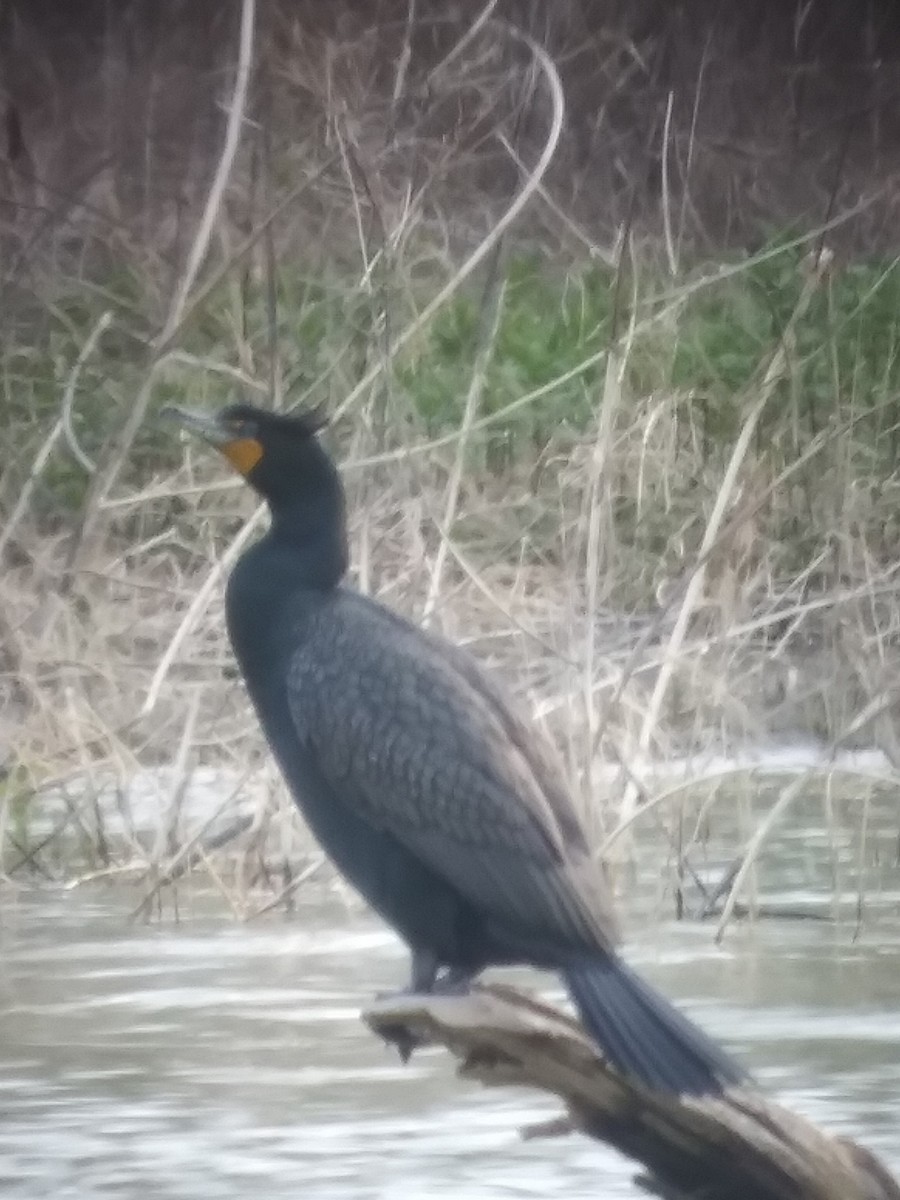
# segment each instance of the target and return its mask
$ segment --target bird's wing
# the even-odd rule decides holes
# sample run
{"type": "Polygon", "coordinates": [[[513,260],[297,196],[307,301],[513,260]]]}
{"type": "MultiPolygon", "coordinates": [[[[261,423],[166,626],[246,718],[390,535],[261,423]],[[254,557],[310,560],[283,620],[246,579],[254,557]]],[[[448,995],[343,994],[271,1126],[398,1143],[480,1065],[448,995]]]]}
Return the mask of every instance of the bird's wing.
{"type": "Polygon", "coordinates": [[[443,639],[427,635],[434,648],[465,680],[468,685],[478,691],[500,723],[505,734],[525,760],[568,845],[587,853],[588,849],[583,825],[573,805],[570,792],[565,785],[563,767],[548,741],[512,707],[507,697],[473,657],[459,647],[443,639]]]}
{"type": "Polygon", "coordinates": [[[454,655],[443,653],[440,644],[367,600],[346,593],[321,612],[289,664],[288,695],[295,728],[329,787],[373,825],[389,831],[471,902],[498,920],[534,923],[535,933],[595,946],[612,944],[617,935],[603,875],[587,856],[574,808],[557,793],[551,803],[531,760],[502,718],[506,707],[496,691],[487,694],[474,685],[472,671],[462,672],[454,655]]]}

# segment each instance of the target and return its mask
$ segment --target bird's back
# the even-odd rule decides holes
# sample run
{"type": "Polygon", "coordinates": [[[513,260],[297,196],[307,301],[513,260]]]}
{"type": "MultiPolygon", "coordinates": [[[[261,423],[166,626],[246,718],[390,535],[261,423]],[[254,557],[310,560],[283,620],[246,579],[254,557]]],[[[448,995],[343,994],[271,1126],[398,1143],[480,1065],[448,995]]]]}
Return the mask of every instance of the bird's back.
{"type": "Polygon", "coordinates": [[[312,613],[302,604],[288,674],[288,697],[298,741],[307,747],[329,789],[379,830],[386,830],[478,910],[513,937],[512,926],[527,927],[535,944],[610,947],[618,935],[603,870],[591,861],[583,829],[548,749],[470,656],[350,589],[339,589],[312,613]]]}

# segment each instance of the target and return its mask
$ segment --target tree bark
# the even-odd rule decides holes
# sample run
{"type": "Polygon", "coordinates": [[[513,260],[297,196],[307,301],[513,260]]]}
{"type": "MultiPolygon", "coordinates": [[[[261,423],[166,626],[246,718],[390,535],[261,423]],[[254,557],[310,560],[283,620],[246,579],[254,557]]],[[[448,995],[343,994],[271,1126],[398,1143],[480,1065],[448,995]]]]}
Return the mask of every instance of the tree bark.
{"type": "Polygon", "coordinates": [[[578,1023],[553,1008],[505,986],[479,987],[466,996],[403,996],[380,1000],[363,1012],[363,1018],[376,1033],[406,1051],[421,1045],[444,1046],[459,1062],[459,1075],[490,1085],[525,1085],[555,1094],[566,1104],[567,1116],[525,1132],[527,1137],[578,1131],[610,1144],[645,1168],[636,1180],[647,1192],[673,1200],[900,1200],[900,1186],[874,1155],[849,1139],[832,1137],[803,1118],[775,1104],[751,1087],[729,1090],[720,1096],[696,1097],[654,1093],[628,1081],[605,1063],[578,1023]]]}

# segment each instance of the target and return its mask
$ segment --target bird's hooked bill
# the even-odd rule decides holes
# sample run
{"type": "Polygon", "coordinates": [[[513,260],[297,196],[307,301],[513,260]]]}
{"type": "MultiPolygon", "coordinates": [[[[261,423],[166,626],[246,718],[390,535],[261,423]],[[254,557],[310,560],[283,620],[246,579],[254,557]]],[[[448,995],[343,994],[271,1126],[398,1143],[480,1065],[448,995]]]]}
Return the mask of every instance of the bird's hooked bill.
{"type": "Polygon", "coordinates": [[[210,413],[171,405],[161,409],[160,418],[177,422],[185,432],[195,434],[220,451],[242,475],[247,475],[263,456],[263,447],[260,441],[246,433],[241,424],[229,419],[222,413],[210,413]]]}
{"type": "Polygon", "coordinates": [[[170,405],[162,409],[160,413],[161,419],[174,421],[187,432],[194,433],[215,446],[222,446],[234,439],[235,431],[224,424],[219,418],[219,414],[170,405]]]}

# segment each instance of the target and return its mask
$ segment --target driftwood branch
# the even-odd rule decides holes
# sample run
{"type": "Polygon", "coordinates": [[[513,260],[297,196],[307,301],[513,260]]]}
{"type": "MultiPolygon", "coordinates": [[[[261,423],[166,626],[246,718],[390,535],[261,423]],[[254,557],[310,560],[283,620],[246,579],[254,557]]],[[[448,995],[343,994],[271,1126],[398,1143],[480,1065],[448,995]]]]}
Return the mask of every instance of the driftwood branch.
{"type": "Polygon", "coordinates": [[[556,1010],[511,989],[491,985],[464,996],[403,996],[380,1000],[364,1012],[363,1018],[378,1035],[403,1047],[424,1045],[443,1046],[459,1060],[459,1074],[492,1085],[526,1085],[561,1097],[568,1115],[526,1132],[527,1137],[579,1131],[610,1144],[645,1167],[637,1181],[648,1193],[675,1200],[900,1200],[900,1187],[874,1155],[848,1139],[833,1137],[749,1088],[734,1089],[719,1097],[677,1097],[649,1092],[626,1081],[605,1063],[577,1023],[556,1010]]]}

